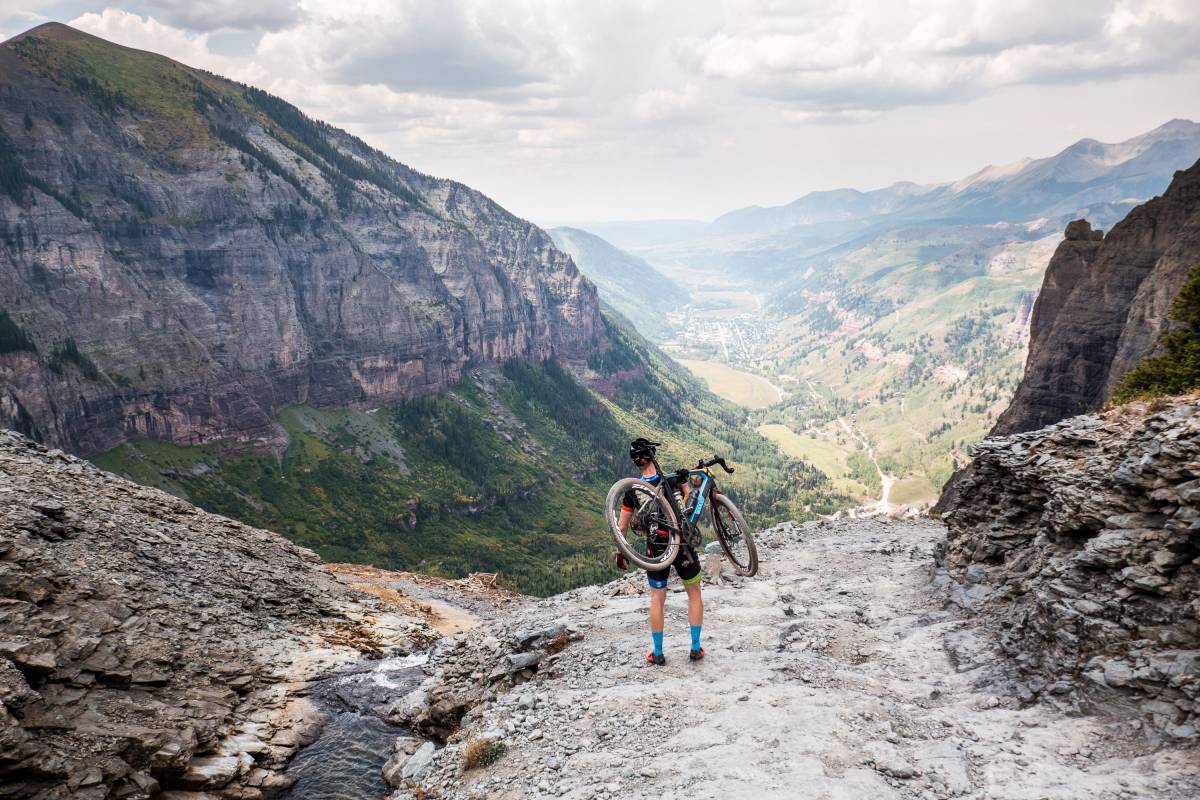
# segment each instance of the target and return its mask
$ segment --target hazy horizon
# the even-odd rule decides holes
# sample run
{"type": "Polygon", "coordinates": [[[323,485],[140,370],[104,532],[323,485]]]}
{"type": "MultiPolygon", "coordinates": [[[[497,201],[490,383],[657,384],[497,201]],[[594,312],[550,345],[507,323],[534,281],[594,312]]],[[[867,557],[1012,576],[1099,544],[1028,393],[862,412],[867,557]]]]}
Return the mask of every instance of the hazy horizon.
{"type": "Polygon", "coordinates": [[[116,0],[110,3],[81,0],[0,0],[0,39],[53,19],[128,46],[148,49],[276,93],[315,117],[346,129],[418,170],[476,187],[518,215],[549,225],[661,219],[710,220],[737,207],[782,205],[813,190],[876,189],[900,181],[938,183],[955,180],[991,164],[1050,156],[1082,138],[1118,143],[1176,118],[1199,119],[1200,4],[1176,0],[1058,4],[1053,9],[1034,2],[810,3],[731,3],[717,8],[675,3],[569,6],[538,0],[500,4],[369,2],[349,8],[329,0],[267,0],[253,5],[224,0],[116,0]]]}

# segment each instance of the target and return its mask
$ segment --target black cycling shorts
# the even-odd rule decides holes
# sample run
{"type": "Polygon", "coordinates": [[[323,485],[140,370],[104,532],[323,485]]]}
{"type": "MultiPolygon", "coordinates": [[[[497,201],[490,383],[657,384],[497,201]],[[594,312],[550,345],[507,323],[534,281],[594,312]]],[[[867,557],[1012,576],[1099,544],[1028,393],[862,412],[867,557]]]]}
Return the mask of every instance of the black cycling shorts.
{"type": "Polygon", "coordinates": [[[677,555],[671,564],[659,570],[647,571],[648,583],[652,588],[663,589],[667,587],[669,575],[672,566],[685,586],[696,585],[701,579],[701,565],[699,557],[695,549],[686,545],[681,545],[677,555]]]}

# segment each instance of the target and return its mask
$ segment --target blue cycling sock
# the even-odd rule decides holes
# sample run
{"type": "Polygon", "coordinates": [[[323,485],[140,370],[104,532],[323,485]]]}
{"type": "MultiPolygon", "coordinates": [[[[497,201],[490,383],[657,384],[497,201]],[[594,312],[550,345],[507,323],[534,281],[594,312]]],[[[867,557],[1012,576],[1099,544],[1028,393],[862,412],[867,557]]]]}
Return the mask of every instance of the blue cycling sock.
{"type": "Polygon", "coordinates": [[[663,655],[663,631],[652,631],[653,649],[654,655],[663,655]]]}
{"type": "Polygon", "coordinates": [[[695,625],[690,626],[691,642],[691,649],[694,651],[698,651],[701,649],[700,640],[702,626],[695,625]]]}

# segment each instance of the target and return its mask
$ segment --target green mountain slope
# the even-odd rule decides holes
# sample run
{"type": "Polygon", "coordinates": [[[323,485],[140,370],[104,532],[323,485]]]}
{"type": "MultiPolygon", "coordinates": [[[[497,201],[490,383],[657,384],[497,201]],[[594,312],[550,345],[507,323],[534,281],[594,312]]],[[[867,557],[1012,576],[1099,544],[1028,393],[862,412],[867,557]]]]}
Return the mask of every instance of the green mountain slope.
{"type": "Polygon", "coordinates": [[[660,335],[670,328],[663,322],[666,315],[677,310],[689,301],[688,291],[643,259],[615,247],[603,239],[585,231],[568,227],[557,227],[548,231],[558,247],[571,256],[581,272],[596,284],[600,297],[634,324],[640,332],[648,336],[660,335]]]}
{"type": "Polygon", "coordinates": [[[625,322],[608,315],[605,339],[578,376],[553,361],[476,368],[445,393],[369,410],[320,410],[304,405],[287,408],[278,416],[291,441],[281,456],[173,445],[143,440],[126,443],[93,459],[99,466],[139,482],[162,487],[207,509],[281,532],[329,560],[359,562],[449,576],[498,570],[509,587],[545,595],[611,577],[610,545],[600,511],[609,484],[632,471],[626,455],[629,440],[641,434],[664,442],[662,463],[680,466],[717,451],[730,457],[738,472],[722,482],[757,523],[832,511],[848,503],[814,467],[780,455],[770,442],[748,429],[745,412],[712,396],[698,381],[644,342],[625,322]]]}

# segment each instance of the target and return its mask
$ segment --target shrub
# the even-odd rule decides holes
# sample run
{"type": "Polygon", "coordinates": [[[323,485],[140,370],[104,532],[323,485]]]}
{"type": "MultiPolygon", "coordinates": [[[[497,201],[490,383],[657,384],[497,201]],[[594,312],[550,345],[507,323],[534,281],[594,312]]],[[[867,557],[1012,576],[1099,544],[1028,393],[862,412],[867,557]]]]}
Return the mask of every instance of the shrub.
{"type": "Polygon", "coordinates": [[[99,371],[94,362],[85,354],[79,350],[75,340],[69,336],[63,343],[55,348],[47,361],[47,366],[56,373],[61,374],[67,364],[74,364],[85,377],[91,380],[100,380],[99,371]]]}
{"type": "Polygon", "coordinates": [[[502,742],[484,738],[476,738],[468,741],[463,751],[463,760],[464,770],[486,767],[496,762],[506,751],[506,745],[502,742]]]}
{"type": "Polygon", "coordinates": [[[1200,386],[1200,264],[1192,269],[1171,308],[1168,318],[1184,323],[1185,327],[1165,333],[1161,336],[1154,352],[1123,377],[1114,389],[1111,399],[1111,404],[1122,404],[1133,400],[1181,394],[1200,386]]]}
{"type": "Polygon", "coordinates": [[[23,351],[37,352],[33,342],[23,328],[10,318],[7,312],[0,311],[0,353],[23,351]]]}

